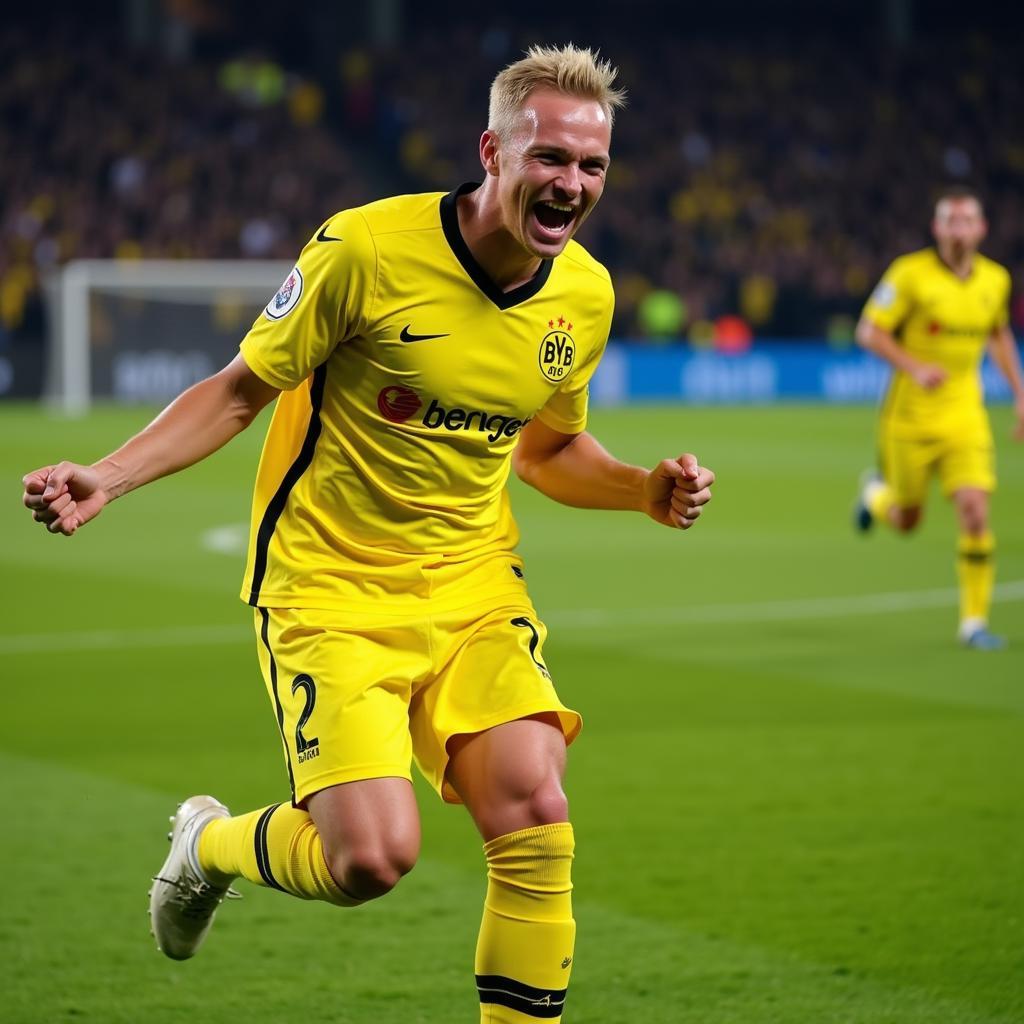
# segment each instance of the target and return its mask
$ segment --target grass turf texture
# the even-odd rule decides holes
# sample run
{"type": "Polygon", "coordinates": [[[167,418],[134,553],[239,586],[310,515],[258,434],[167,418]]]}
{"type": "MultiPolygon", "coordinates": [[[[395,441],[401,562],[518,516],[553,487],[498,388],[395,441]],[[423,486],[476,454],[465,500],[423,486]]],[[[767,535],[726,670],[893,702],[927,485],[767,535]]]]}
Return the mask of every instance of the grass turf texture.
{"type": "MultiPolygon", "coordinates": [[[[995,608],[994,626],[1012,641],[1009,651],[986,655],[955,647],[953,594],[926,594],[919,608],[879,611],[871,594],[953,588],[953,517],[936,495],[919,536],[853,536],[848,518],[856,477],[874,447],[870,409],[777,408],[744,409],[647,408],[597,412],[592,427],[619,456],[646,464],[685,446],[719,472],[716,499],[697,528],[683,536],[629,515],[568,510],[515,486],[531,595],[553,631],[545,652],[561,692],[588,723],[570,758],[568,785],[577,832],[576,905],[580,931],[566,1024],[697,1022],[701,1024],[1006,1024],[1024,1019],[1024,761],[1024,627],[1020,586],[995,608]]],[[[483,887],[483,856],[466,816],[421,789],[425,833],[423,861],[393,896],[352,913],[308,904],[244,884],[246,899],[224,908],[201,955],[181,965],[154,951],[145,920],[147,879],[165,855],[166,818],[182,795],[209,790],[240,811],[283,798],[286,784],[278,736],[257,669],[247,610],[235,599],[242,559],[205,550],[200,539],[209,528],[245,520],[261,432],[257,428],[202,466],[130,496],[72,540],[47,536],[18,504],[20,474],[52,458],[94,459],[146,421],[144,412],[100,409],[81,423],[49,419],[34,408],[0,407],[2,605],[0,644],[5,712],[0,719],[3,903],[0,919],[1,1018],[15,1022],[271,1022],[298,1019],[345,1024],[450,1024],[477,1020],[470,965],[483,887]]],[[[1009,416],[997,409],[1001,487],[994,505],[1001,581],[1024,580],[1024,449],[1008,442],[1009,416]]]]}

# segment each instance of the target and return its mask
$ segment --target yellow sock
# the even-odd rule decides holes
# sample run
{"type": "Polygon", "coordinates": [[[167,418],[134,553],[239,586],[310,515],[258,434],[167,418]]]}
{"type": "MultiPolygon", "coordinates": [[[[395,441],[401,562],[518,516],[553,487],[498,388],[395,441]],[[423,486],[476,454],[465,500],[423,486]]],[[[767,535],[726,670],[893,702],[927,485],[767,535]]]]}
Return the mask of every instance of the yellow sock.
{"type": "Polygon", "coordinates": [[[995,576],[994,556],[995,546],[993,533],[987,531],[979,535],[962,533],[959,538],[957,563],[960,593],[960,623],[968,622],[983,625],[987,624],[995,576]]]}
{"type": "Polygon", "coordinates": [[[522,1024],[539,1020],[560,1021],[571,968],[576,930],[571,907],[571,867],[574,845],[573,828],[568,822],[520,830],[485,843],[489,880],[474,967],[481,1003],[481,1024],[522,1024]]]}
{"type": "Polygon", "coordinates": [[[277,889],[305,899],[320,900],[343,906],[352,906],[359,903],[338,886],[328,870],[319,833],[308,813],[286,804],[276,804],[248,814],[210,821],[201,832],[197,846],[199,866],[210,880],[218,884],[240,876],[256,884],[277,889]]]}
{"type": "Polygon", "coordinates": [[[889,513],[894,504],[894,498],[892,488],[883,481],[875,481],[868,485],[864,494],[865,503],[875,522],[889,525],[889,513]]]}

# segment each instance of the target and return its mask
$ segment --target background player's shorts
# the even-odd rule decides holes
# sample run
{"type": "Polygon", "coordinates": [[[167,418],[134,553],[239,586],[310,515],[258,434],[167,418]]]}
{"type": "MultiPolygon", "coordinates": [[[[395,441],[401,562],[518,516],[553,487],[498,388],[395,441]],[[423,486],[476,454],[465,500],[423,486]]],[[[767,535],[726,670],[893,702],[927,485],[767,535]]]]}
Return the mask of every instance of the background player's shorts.
{"type": "Polygon", "coordinates": [[[902,508],[924,505],[930,480],[933,473],[938,475],[943,493],[948,497],[961,488],[976,488],[990,492],[995,489],[994,449],[990,438],[974,437],[910,440],[891,436],[883,432],[880,442],[882,475],[893,491],[896,504],[902,508]]]}
{"type": "Polygon", "coordinates": [[[546,712],[556,714],[568,744],[581,731],[581,717],[558,700],[541,653],[546,631],[528,601],[496,605],[477,602],[472,607],[428,612],[416,617],[369,611],[259,608],[255,610],[260,662],[281,731],[294,802],[298,805],[315,792],[333,784],[380,777],[411,778],[411,759],[447,802],[460,801],[445,779],[448,741],[454,736],[475,733],[515,719],[546,712]]]}

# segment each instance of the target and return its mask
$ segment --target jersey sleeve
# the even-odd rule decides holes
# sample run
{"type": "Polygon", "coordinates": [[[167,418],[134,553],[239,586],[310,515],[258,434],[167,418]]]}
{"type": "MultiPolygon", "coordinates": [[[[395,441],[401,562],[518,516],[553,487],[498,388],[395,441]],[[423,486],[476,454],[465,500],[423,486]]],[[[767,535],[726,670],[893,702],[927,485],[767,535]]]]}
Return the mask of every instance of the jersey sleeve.
{"type": "Polygon", "coordinates": [[[568,434],[578,434],[586,428],[588,413],[589,383],[598,365],[606,347],[611,325],[614,304],[613,300],[608,303],[604,317],[594,335],[594,342],[584,354],[565,382],[560,384],[537,414],[539,419],[552,429],[568,434]]]}
{"type": "Polygon", "coordinates": [[[885,273],[867,301],[862,314],[865,319],[884,331],[892,333],[903,323],[910,311],[913,299],[911,282],[908,266],[901,260],[895,260],[885,273]]]}
{"type": "Polygon", "coordinates": [[[264,381],[281,390],[291,390],[305,380],[314,369],[324,362],[338,344],[360,335],[367,323],[374,298],[377,270],[376,249],[366,221],[358,211],[345,211],[330,219],[306,245],[293,268],[239,346],[246,364],[264,381]]]}
{"type": "Polygon", "coordinates": [[[1010,324],[1010,302],[1012,290],[1012,279],[1010,273],[1003,269],[1002,275],[1000,301],[998,306],[993,331],[999,331],[1010,324]]]}

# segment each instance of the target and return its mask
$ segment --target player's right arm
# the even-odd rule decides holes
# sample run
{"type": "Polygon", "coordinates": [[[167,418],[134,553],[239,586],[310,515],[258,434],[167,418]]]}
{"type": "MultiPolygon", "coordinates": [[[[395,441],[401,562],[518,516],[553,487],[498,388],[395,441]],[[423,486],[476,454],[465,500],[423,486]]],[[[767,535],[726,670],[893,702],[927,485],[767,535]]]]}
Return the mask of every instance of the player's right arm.
{"type": "Polygon", "coordinates": [[[343,211],[327,221],[307,244],[287,280],[241,343],[240,353],[225,369],[187,390],[166,408],[150,425],[115,452],[89,467],[68,462],[40,468],[24,477],[24,503],[51,533],[69,535],[97,515],[110,501],[142,485],[203,460],[244,429],[281,391],[295,388],[328,358],[334,347],[363,328],[365,312],[374,297],[377,270],[376,251],[367,224],[358,211],[343,211]]]}
{"type": "Polygon", "coordinates": [[[858,323],[855,334],[856,341],[864,348],[882,358],[897,370],[907,374],[923,389],[932,390],[944,383],[947,373],[942,367],[921,361],[910,354],[897,340],[896,332],[911,310],[913,297],[903,261],[897,260],[888,269],[870,297],[858,323]]]}
{"type": "Polygon", "coordinates": [[[896,369],[906,373],[920,386],[926,390],[933,390],[946,381],[947,373],[942,367],[915,359],[900,345],[894,335],[880,327],[863,315],[857,326],[855,336],[857,341],[861,346],[879,356],[896,369]]]}
{"type": "Polygon", "coordinates": [[[199,462],[228,442],[250,424],[259,412],[279,394],[278,390],[256,375],[239,355],[220,372],[194,385],[172,402],[152,423],[108,456],[89,466],[66,462],[40,468],[24,476],[24,504],[50,533],[69,535],[97,515],[111,501],[140,486],[199,462]]]}
{"type": "Polygon", "coordinates": [[[989,342],[989,351],[1010,386],[1013,398],[1015,418],[1014,438],[1024,442],[1024,374],[1016,341],[1010,325],[1010,301],[1012,284],[1010,275],[1004,268],[1000,268],[1003,295],[999,307],[997,317],[989,342]]]}

